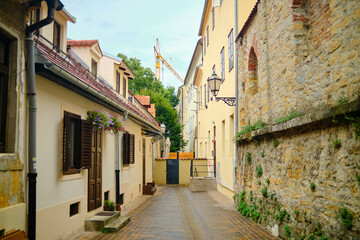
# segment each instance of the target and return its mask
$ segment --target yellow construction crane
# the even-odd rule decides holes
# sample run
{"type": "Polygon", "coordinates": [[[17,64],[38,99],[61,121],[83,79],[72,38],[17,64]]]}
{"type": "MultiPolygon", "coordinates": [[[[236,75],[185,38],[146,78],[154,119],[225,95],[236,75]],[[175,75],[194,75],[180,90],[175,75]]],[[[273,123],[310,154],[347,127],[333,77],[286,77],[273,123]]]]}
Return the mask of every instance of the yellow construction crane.
{"type": "Polygon", "coordinates": [[[154,46],[154,51],[156,60],[155,67],[155,74],[156,78],[160,81],[160,70],[161,66],[160,62],[168,68],[177,78],[181,83],[184,83],[184,81],[179,75],[164,58],[161,54],[160,49],[159,41],[157,37],[156,42],[156,46],[154,46]]]}

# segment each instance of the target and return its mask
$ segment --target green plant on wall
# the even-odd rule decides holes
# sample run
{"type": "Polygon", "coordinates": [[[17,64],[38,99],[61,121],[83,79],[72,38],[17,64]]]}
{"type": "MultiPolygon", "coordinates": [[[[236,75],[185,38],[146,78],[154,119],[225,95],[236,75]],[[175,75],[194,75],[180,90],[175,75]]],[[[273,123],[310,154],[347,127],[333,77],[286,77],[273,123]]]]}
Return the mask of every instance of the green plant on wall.
{"type": "Polygon", "coordinates": [[[260,151],[260,156],[263,157],[265,157],[264,149],[261,153],[260,151]]]}
{"type": "Polygon", "coordinates": [[[269,196],[267,194],[267,190],[268,190],[266,186],[265,185],[261,191],[262,195],[265,197],[269,196]]]}
{"type": "Polygon", "coordinates": [[[348,229],[350,229],[352,227],[353,215],[345,206],[344,208],[340,209],[339,216],[341,219],[345,228],[348,229]]]}
{"type": "Polygon", "coordinates": [[[263,170],[261,165],[259,165],[256,167],[257,177],[261,177],[263,173],[263,170]]]}
{"type": "Polygon", "coordinates": [[[348,99],[346,98],[341,97],[336,101],[335,105],[338,106],[344,104],[348,102],[348,99]]]}
{"type": "Polygon", "coordinates": [[[250,164],[251,164],[252,157],[250,152],[249,151],[246,155],[247,162],[250,164]]]}
{"type": "Polygon", "coordinates": [[[273,146],[276,147],[279,145],[279,142],[275,137],[272,141],[273,146]]]}
{"type": "Polygon", "coordinates": [[[333,139],[332,141],[334,148],[339,149],[341,146],[341,139],[333,139]]]}
{"type": "Polygon", "coordinates": [[[244,135],[250,132],[260,129],[264,128],[267,125],[261,120],[262,119],[258,120],[252,125],[248,124],[242,127],[240,131],[236,134],[235,140],[238,142],[241,138],[243,134],[244,135]]]}
{"type": "Polygon", "coordinates": [[[285,225],[284,228],[287,238],[288,237],[292,236],[291,235],[291,231],[289,226],[287,225],[285,225]]]}
{"type": "Polygon", "coordinates": [[[261,181],[259,179],[258,181],[258,185],[261,185],[261,181]]]}
{"type": "Polygon", "coordinates": [[[252,190],[250,191],[249,200],[252,201],[253,201],[253,194],[252,190]]]}
{"type": "Polygon", "coordinates": [[[270,182],[269,177],[268,179],[267,177],[266,182],[269,186],[270,182]]]}
{"type": "Polygon", "coordinates": [[[345,119],[352,122],[352,125],[355,129],[355,138],[356,140],[360,140],[360,117],[355,116],[353,117],[345,115],[345,119]]]}
{"type": "Polygon", "coordinates": [[[310,185],[311,191],[314,192],[316,187],[315,183],[313,182],[311,182],[310,185]]]}
{"type": "Polygon", "coordinates": [[[277,124],[288,121],[292,119],[297,117],[302,116],[305,114],[303,113],[295,111],[297,110],[291,109],[290,113],[288,115],[281,117],[280,117],[275,120],[275,124],[277,124]]]}

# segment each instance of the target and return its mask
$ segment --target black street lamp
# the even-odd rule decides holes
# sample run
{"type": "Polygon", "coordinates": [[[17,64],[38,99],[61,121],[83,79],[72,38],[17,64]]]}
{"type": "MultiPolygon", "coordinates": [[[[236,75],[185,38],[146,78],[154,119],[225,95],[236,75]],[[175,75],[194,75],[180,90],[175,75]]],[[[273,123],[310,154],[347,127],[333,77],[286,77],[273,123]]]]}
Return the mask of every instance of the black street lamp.
{"type": "Polygon", "coordinates": [[[216,97],[219,91],[221,83],[222,83],[222,79],[216,75],[215,70],[212,75],[207,79],[208,83],[208,85],[212,94],[215,98],[216,102],[217,102],[220,100],[224,101],[227,105],[231,106],[235,106],[236,105],[236,101],[235,97],[216,97]]]}

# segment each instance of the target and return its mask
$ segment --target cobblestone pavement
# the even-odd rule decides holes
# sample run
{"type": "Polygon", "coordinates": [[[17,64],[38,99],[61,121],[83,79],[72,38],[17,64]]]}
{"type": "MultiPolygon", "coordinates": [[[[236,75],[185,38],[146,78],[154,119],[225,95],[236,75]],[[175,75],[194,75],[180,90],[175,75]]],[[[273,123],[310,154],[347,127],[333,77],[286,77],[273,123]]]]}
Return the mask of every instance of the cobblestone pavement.
{"type": "Polygon", "coordinates": [[[82,240],[89,239],[93,240],[102,239],[180,239],[234,239],[247,240],[278,239],[271,235],[268,231],[244,217],[233,207],[233,201],[218,192],[190,192],[188,187],[180,186],[168,186],[161,186],[153,197],[149,198],[138,207],[128,214],[131,218],[131,222],[124,228],[117,233],[113,233],[105,234],[97,232],[86,232],[78,238],[82,240]]]}

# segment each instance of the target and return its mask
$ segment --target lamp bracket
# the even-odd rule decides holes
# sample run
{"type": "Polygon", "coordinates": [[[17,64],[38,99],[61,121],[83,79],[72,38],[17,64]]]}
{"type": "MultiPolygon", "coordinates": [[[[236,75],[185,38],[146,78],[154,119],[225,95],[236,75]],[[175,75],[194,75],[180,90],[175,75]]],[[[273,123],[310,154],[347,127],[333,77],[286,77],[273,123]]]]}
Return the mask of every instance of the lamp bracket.
{"type": "Polygon", "coordinates": [[[215,97],[216,102],[220,101],[220,100],[225,101],[223,102],[230,106],[235,106],[236,102],[236,101],[235,97],[215,97]]]}

